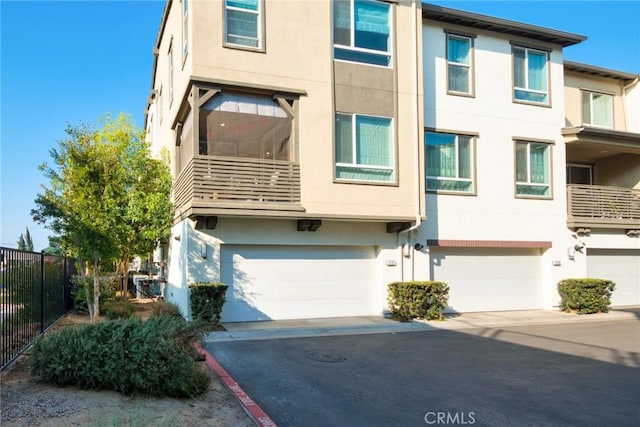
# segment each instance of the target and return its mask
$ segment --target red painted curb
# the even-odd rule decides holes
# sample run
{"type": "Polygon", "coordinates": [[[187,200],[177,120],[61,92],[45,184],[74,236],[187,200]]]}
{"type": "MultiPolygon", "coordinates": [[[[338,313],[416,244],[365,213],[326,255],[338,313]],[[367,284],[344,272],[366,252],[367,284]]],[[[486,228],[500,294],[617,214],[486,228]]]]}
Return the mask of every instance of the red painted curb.
{"type": "Polygon", "coordinates": [[[206,363],[216,374],[230,391],[243,408],[258,426],[263,427],[277,427],[277,426],[257,403],[255,403],[229,374],[224,369],[211,354],[198,343],[195,343],[195,347],[204,354],[206,363]]]}

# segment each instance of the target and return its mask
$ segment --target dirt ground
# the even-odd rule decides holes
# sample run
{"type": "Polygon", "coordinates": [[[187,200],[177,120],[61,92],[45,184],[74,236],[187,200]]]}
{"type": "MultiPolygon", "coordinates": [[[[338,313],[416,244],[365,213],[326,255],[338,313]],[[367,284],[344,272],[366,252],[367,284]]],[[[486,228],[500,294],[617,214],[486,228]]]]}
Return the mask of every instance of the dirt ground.
{"type": "MultiPolygon", "coordinates": [[[[113,392],[84,390],[73,387],[60,388],[36,381],[30,374],[27,353],[12,363],[0,376],[0,389],[1,427],[31,426],[154,426],[172,427],[176,426],[239,427],[255,425],[231,394],[213,373],[211,384],[208,391],[193,399],[152,398],[148,397],[129,397],[113,392]]],[[[68,314],[56,324],[57,328],[72,324],[88,322],[88,316],[68,314]]],[[[152,302],[148,300],[138,303],[136,314],[144,318],[148,316],[152,302]]]]}

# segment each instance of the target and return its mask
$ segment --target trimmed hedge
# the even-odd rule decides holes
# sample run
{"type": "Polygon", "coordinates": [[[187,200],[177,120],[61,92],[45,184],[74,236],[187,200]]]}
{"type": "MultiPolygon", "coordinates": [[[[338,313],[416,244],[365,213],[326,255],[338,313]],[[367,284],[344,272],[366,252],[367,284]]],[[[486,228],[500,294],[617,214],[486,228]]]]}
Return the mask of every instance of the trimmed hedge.
{"type": "Polygon", "coordinates": [[[220,282],[199,282],[189,285],[191,310],[193,320],[203,321],[205,323],[217,325],[220,321],[223,305],[225,301],[225,295],[228,285],[220,282]]]}
{"type": "Polygon", "coordinates": [[[198,328],[176,317],[159,316],[151,318],[145,322],[138,318],[110,320],[91,325],[69,326],[45,335],[35,341],[30,362],[32,374],[45,382],[60,386],[75,385],[82,388],[115,391],[127,395],[143,394],[156,396],[193,397],[207,390],[210,382],[209,372],[197,365],[193,357],[193,342],[201,336],[198,328]]]}
{"type": "Polygon", "coordinates": [[[411,282],[395,282],[388,285],[388,299],[389,307],[393,316],[400,321],[408,321],[415,318],[419,318],[427,320],[442,319],[442,314],[448,303],[449,292],[449,288],[447,284],[443,282],[433,281],[413,281],[411,282]]]}
{"type": "Polygon", "coordinates": [[[611,303],[611,296],[616,284],[610,280],[591,278],[574,278],[562,280],[558,283],[558,291],[561,297],[560,307],[564,311],[569,312],[574,310],[579,314],[588,314],[602,312],[607,312],[611,303]]]}

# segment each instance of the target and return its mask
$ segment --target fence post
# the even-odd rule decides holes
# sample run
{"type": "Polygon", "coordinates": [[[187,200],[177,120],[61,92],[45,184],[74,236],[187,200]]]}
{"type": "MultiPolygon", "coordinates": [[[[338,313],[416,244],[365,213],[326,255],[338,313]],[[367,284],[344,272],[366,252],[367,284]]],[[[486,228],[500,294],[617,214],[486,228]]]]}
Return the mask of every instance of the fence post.
{"type": "Polygon", "coordinates": [[[40,301],[41,301],[40,306],[41,333],[44,333],[45,329],[45,271],[44,254],[40,253],[41,278],[40,301]]]}

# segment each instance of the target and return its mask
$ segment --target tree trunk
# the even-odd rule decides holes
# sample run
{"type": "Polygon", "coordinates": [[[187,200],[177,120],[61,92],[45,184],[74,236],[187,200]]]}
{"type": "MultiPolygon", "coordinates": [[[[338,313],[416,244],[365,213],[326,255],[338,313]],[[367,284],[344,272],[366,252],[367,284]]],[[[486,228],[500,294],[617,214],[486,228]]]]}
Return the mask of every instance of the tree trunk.
{"type": "Polygon", "coordinates": [[[93,315],[91,319],[91,323],[97,323],[98,321],[100,311],[99,309],[100,287],[99,264],[99,257],[94,254],[93,263],[93,275],[94,279],[93,292],[93,315]]]}
{"type": "Polygon", "coordinates": [[[130,255],[127,249],[123,254],[121,259],[117,263],[117,267],[116,269],[119,277],[124,278],[123,287],[123,292],[121,297],[123,301],[126,301],[128,294],[128,272],[130,260],[130,255]]]}
{"type": "Polygon", "coordinates": [[[87,303],[87,307],[89,312],[89,316],[92,323],[94,318],[94,308],[91,302],[91,286],[87,282],[88,267],[86,260],[79,260],[80,270],[81,277],[85,295],[85,299],[87,303]]]}

